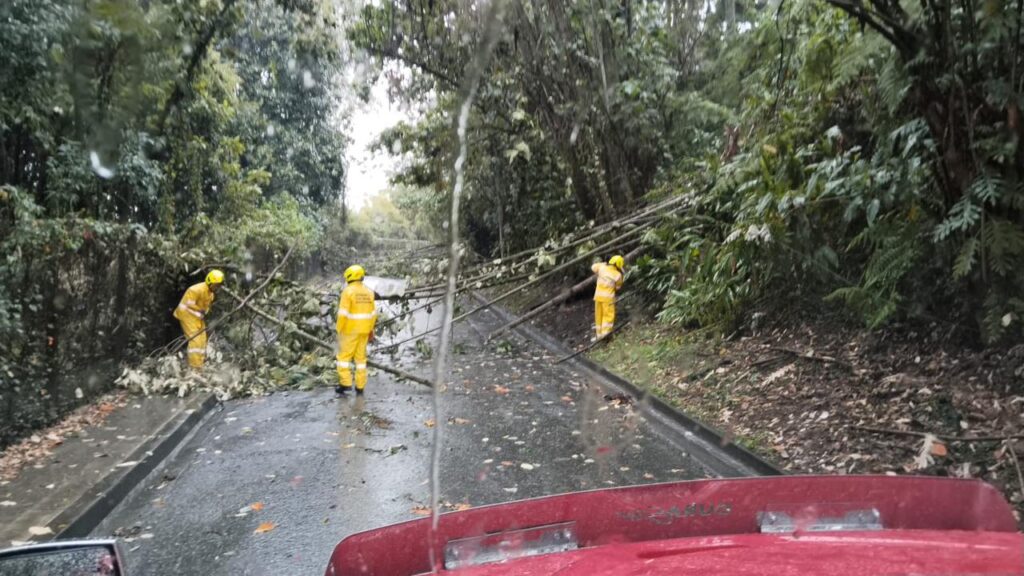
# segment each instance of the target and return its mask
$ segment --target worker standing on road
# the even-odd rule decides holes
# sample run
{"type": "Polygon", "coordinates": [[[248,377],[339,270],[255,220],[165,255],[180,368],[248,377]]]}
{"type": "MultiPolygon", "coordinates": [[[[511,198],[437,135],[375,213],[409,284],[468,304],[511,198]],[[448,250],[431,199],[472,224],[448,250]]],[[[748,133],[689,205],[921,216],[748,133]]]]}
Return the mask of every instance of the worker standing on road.
{"type": "Polygon", "coordinates": [[[605,337],[613,330],[615,316],[615,303],[616,291],[621,288],[623,281],[624,258],[620,255],[615,255],[610,258],[607,264],[599,262],[592,265],[592,270],[597,276],[596,287],[594,296],[595,308],[595,340],[605,337]]]}
{"type": "Polygon", "coordinates": [[[210,309],[215,297],[215,293],[224,282],[224,272],[213,268],[207,275],[205,281],[191,286],[186,291],[173,314],[180,322],[184,335],[188,339],[187,350],[187,356],[190,367],[197,369],[202,368],[206,357],[208,336],[206,332],[205,316],[210,309]]]}
{"type": "Polygon", "coordinates": [[[339,381],[336,391],[339,395],[344,395],[352,386],[352,376],[353,358],[355,362],[355,379],[356,393],[362,395],[367,381],[367,343],[374,340],[374,328],[377,317],[374,292],[362,283],[366,271],[359,265],[353,265],[345,270],[344,275],[347,284],[341,294],[338,310],[336,327],[339,345],[336,363],[339,381]]]}

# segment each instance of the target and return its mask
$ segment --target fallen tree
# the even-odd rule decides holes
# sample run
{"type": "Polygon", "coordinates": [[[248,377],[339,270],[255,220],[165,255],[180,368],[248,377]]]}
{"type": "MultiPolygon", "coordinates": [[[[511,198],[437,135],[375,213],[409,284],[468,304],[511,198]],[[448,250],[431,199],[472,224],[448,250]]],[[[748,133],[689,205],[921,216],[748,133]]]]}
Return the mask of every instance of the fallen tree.
{"type": "MultiPolygon", "coordinates": [[[[458,322],[476,313],[481,311],[549,278],[554,275],[595,255],[616,245],[630,244],[639,240],[636,236],[650,228],[651,222],[637,227],[579,256],[560,265],[524,284],[506,292],[492,300],[478,306],[454,318],[452,322],[458,322]]],[[[440,327],[435,327],[396,343],[390,344],[380,349],[383,351],[395,349],[404,344],[413,341],[440,330],[440,327]]]]}
{"type": "MultiPolygon", "coordinates": [[[[335,346],[311,334],[289,324],[258,308],[226,288],[222,288],[222,291],[258,316],[296,335],[333,353],[335,350],[335,346]]],[[[426,379],[397,368],[381,364],[377,362],[368,360],[367,365],[401,378],[427,386],[432,387],[433,383],[426,379]]]]}
{"type": "MultiPolygon", "coordinates": [[[[563,291],[559,295],[536,307],[517,319],[504,325],[493,332],[488,337],[489,340],[514,328],[540,315],[546,311],[565,302],[574,297],[595,286],[596,282],[596,275],[590,275],[586,279],[563,291]]],[[[624,255],[626,262],[630,262],[642,253],[644,247],[639,247],[624,255]]]]}

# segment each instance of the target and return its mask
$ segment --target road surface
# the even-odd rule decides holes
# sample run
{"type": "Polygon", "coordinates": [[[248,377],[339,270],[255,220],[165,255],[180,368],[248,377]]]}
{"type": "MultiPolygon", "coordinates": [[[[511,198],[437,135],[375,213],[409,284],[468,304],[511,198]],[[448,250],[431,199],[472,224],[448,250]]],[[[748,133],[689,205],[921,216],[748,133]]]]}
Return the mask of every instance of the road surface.
{"type": "MultiPolygon", "coordinates": [[[[196,574],[213,575],[321,575],[334,545],[349,534],[416,517],[425,512],[430,499],[429,473],[431,432],[435,422],[429,389],[372,372],[366,396],[336,400],[331,389],[286,393],[229,402],[212,414],[167,462],[147,478],[92,535],[124,537],[132,575],[196,574]]],[[[444,441],[441,462],[441,496],[447,510],[579,490],[710,476],[709,470],[687,454],[680,436],[646,420],[633,405],[603,398],[607,392],[567,365],[554,365],[554,356],[512,333],[485,345],[485,336],[502,322],[487,310],[456,326],[449,382],[443,394],[444,441]]],[[[432,360],[410,344],[403,351],[402,366],[429,375],[432,360]]],[[[416,330],[439,320],[439,309],[431,317],[418,316],[416,330]]]]}

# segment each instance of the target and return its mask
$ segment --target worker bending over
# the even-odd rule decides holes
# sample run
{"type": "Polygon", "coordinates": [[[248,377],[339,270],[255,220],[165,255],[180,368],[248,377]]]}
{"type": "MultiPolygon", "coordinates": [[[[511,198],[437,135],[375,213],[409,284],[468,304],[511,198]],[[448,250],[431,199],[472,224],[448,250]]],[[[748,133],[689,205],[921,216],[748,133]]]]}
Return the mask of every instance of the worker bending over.
{"type": "Polygon", "coordinates": [[[623,281],[624,258],[620,255],[615,255],[609,259],[607,264],[599,262],[592,265],[592,270],[597,276],[596,287],[594,296],[595,308],[595,334],[594,340],[607,336],[613,329],[615,317],[615,303],[616,291],[621,288],[623,281]]]}
{"type": "Polygon", "coordinates": [[[338,336],[339,345],[336,363],[339,381],[336,391],[339,395],[344,395],[352,386],[352,370],[354,358],[356,393],[362,395],[367,381],[367,343],[374,339],[374,328],[377,317],[374,292],[362,283],[366,271],[360,266],[354,265],[345,270],[344,276],[347,284],[341,294],[338,309],[336,329],[338,336]]]}
{"type": "Polygon", "coordinates": [[[215,269],[208,273],[204,282],[195,284],[187,289],[173,314],[180,322],[184,334],[187,340],[187,355],[189,366],[195,369],[202,368],[206,357],[208,336],[206,331],[205,316],[209,311],[215,298],[215,293],[224,282],[224,275],[222,271],[215,269]]]}

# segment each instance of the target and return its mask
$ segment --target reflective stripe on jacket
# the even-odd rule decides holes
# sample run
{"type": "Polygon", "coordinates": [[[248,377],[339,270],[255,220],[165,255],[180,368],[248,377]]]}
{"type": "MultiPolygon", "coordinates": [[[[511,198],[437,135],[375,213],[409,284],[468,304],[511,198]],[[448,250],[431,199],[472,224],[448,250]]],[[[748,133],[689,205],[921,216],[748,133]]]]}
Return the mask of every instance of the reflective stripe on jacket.
{"type": "Polygon", "coordinates": [[[596,263],[592,266],[592,270],[597,276],[597,283],[594,296],[594,301],[599,302],[614,302],[616,291],[622,286],[623,280],[623,274],[615,267],[605,263],[596,263]]]}
{"type": "Polygon", "coordinates": [[[215,298],[214,293],[205,282],[200,282],[188,288],[182,298],[175,310],[173,315],[180,320],[186,314],[202,320],[209,310],[215,298]]]}
{"type": "Polygon", "coordinates": [[[375,305],[374,292],[359,281],[348,284],[342,292],[338,307],[336,330],[339,334],[368,334],[373,331],[377,315],[375,305]]]}

